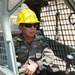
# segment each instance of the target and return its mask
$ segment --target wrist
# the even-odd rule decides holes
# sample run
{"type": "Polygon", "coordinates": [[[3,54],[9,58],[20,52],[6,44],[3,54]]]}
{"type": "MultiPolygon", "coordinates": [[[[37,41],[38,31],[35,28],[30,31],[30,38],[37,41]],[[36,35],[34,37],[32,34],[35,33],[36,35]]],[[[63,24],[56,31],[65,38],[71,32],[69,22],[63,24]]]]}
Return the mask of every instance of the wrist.
{"type": "Polygon", "coordinates": [[[38,63],[36,61],[35,63],[36,67],[38,67],[38,63]]]}

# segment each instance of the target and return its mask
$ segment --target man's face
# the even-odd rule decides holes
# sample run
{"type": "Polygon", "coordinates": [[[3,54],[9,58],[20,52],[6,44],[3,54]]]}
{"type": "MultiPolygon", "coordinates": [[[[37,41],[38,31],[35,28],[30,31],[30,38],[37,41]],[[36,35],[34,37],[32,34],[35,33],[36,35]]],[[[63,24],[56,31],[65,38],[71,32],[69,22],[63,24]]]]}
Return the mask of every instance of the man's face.
{"type": "Polygon", "coordinates": [[[34,25],[31,27],[21,26],[19,29],[22,31],[23,35],[27,37],[32,37],[30,38],[34,37],[34,36],[36,32],[36,27],[34,27],[34,25]]]}

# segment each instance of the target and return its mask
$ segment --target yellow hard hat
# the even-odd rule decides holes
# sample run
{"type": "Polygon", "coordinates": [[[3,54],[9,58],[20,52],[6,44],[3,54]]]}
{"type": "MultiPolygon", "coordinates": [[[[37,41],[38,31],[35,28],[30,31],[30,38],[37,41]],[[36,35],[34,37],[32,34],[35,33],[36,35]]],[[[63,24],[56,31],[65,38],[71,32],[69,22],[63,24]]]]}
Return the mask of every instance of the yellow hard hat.
{"type": "Polygon", "coordinates": [[[18,13],[16,24],[17,22],[17,24],[24,23],[39,23],[38,19],[36,15],[31,9],[27,8],[23,9],[18,13]]]}

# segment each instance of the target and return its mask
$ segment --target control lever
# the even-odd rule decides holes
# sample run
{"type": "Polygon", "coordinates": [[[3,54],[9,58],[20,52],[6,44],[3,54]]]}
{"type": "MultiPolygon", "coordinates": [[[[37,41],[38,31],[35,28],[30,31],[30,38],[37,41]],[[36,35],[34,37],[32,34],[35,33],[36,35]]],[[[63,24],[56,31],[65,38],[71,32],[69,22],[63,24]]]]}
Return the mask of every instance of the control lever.
{"type": "Polygon", "coordinates": [[[67,59],[66,68],[66,74],[70,73],[69,72],[70,66],[70,63],[71,65],[74,58],[71,54],[69,55],[67,55],[67,59]]]}
{"type": "Polygon", "coordinates": [[[23,73],[25,69],[25,67],[20,68],[22,67],[20,66],[22,66],[20,62],[17,62],[17,65],[19,73],[23,73]]]}

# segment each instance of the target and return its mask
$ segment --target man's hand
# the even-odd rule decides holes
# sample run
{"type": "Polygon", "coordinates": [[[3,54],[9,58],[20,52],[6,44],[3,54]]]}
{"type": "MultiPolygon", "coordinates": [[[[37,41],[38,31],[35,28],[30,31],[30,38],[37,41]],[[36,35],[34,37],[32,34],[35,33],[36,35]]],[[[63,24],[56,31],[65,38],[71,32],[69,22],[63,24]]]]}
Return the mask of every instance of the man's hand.
{"type": "Polygon", "coordinates": [[[25,69],[25,73],[29,75],[33,75],[35,72],[38,66],[38,64],[34,62],[33,64],[28,65],[25,69]]]}

